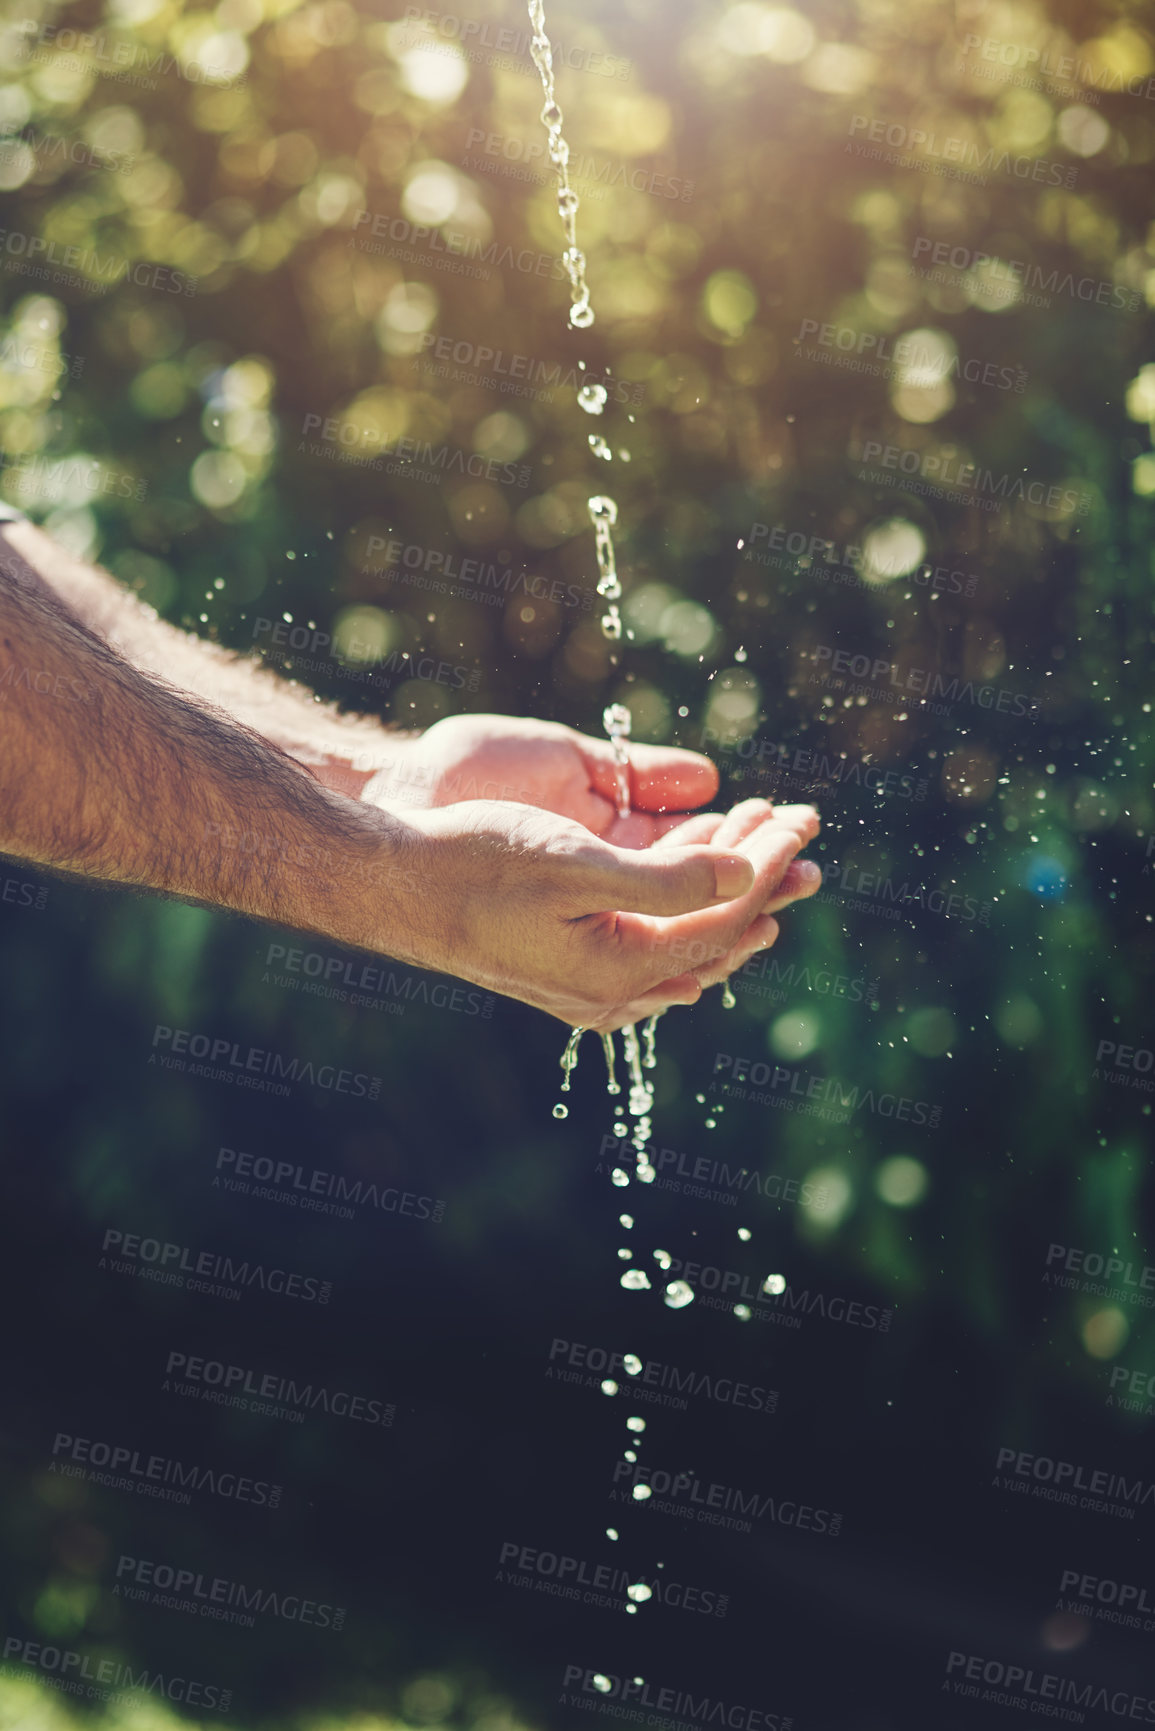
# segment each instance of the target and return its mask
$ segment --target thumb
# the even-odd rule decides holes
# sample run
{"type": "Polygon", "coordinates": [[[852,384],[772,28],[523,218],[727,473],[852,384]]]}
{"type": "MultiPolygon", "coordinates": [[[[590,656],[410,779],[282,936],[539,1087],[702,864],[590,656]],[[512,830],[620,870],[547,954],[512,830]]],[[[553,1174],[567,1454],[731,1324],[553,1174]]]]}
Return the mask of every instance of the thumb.
{"type": "Polygon", "coordinates": [[[754,883],[754,870],[747,856],[736,852],[715,850],[705,846],[666,847],[635,852],[606,845],[595,858],[588,858],[582,867],[583,877],[577,897],[590,913],[610,910],[662,916],[678,916],[732,900],[748,892],[754,883]]]}

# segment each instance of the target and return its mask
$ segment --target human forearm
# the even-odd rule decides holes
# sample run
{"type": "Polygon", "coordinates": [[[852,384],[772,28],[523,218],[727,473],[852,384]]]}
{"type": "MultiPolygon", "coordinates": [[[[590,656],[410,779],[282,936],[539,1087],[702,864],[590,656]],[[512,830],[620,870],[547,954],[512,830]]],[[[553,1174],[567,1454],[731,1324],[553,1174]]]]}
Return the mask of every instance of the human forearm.
{"type": "Polygon", "coordinates": [[[0,546],[0,850],[44,866],[210,902],[347,943],[401,954],[409,952],[403,917],[390,895],[390,878],[399,868],[403,829],[386,813],[336,797],[315,783],[268,742],[195,698],[161,684],[80,623],[33,571],[0,546]]]}
{"type": "Polygon", "coordinates": [[[356,796],[374,768],[392,768],[402,763],[411,735],[385,731],[378,719],[340,714],[334,706],[319,703],[308,688],[294,684],[255,662],[169,624],[106,573],[71,555],[28,521],[5,524],[3,538],[80,623],[111,646],[132,664],[226,711],[338,790],[356,796]],[[342,768],[356,760],[358,771],[342,768]]]}

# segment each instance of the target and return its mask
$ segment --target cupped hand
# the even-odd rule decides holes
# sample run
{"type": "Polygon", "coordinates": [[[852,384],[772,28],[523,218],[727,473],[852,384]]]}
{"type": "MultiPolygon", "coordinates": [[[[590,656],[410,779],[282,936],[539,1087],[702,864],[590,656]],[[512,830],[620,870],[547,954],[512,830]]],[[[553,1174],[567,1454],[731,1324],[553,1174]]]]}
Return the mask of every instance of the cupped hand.
{"type": "Polygon", "coordinates": [[[393,764],[372,776],[361,793],[362,799],[399,813],[471,800],[507,801],[539,808],[583,825],[586,830],[618,847],[646,848],[717,793],[719,772],[706,756],[678,748],[634,743],[629,744],[630,816],[619,818],[616,807],[616,765],[610,741],[585,735],[555,722],[495,715],[465,715],[443,719],[417,739],[406,742],[393,764]]]}
{"type": "Polygon", "coordinates": [[[415,962],[531,1004],[569,1025],[607,1031],[698,999],[704,984],[733,971],[776,937],[778,923],[766,913],[804,839],[792,823],[761,820],[733,847],[665,842],[661,847],[623,849],[597,836],[579,821],[510,802],[472,800],[395,815],[401,890],[389,911],[389,950],[415,962]]]}

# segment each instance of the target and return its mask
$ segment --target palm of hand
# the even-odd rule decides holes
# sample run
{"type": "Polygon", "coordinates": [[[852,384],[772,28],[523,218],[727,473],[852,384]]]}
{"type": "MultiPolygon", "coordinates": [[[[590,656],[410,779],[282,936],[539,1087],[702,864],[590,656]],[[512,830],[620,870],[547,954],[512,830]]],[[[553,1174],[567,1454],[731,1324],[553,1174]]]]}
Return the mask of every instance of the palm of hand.
{"type": "MultiPolygon", "coordinates": [[[[677,796],[687,790],[671,782],[671,813],[661,811],[663,774],[633,774],[632,797],[651,807],[619,818],[613,796],[614,777],[612,751],[607,742],[588,739],[557,723],[498,716],[466,716],[443,719],[412,745],[401,772],[383,771],[367,785],[363,798],[384,805],[438,807],[469,800],[499,800],[537,807],[574,821],[613,845],[635,849],[647,847],[683,820],[688,806],[709,797],[716,779],[707,764],[697,771],[697,797],[685,802],[677,796]]],[[[634,762],[651,748],[632,748],[634,762]]]]}

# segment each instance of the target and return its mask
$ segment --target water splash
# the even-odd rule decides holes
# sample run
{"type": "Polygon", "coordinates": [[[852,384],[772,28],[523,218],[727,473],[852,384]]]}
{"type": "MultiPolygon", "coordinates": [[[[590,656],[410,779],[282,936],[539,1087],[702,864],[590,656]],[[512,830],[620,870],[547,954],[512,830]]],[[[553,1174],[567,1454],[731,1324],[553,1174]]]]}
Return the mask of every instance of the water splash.
{"type": "Polygon", "coordinates": [[[607,1070],[607,1093],[612,1096],[620,1094],[621,1090],[620,1084],[617,1080],[615,1070],[615,1053],[612,1034],[602,1033],[600,1037],[602,1042],[607,1070]]]}
{"type": "Polygon", "coordinates": [[[736,1000],[728,978],[723,982],[722,989],[722,1006],[726,1009],[732,1009],[736,1007],[736,1000]]]}
{"type": "Polygon", "coordinates": [[[620,818],[629,817],[631,809],[629,775],[629,758],[626,743],[631,733],[632,719],[629,708],[620,704],[611,704],[603,711],[603,725],[611,743],[615,760],[617,813],[620,818]]]}
{"type": "Polygon", "coordinates": [[[619,641],[622,633],[622,623],[618,605],[622,591],[616,568],[616,554],[611,531],[617,522],[618,510],[616,502],[607,495],[596,494],[587,499],[587,508],[595,535],[595,548],[599,572],[597,592],[608,604],[601,621],[602,634],[610,641],[619,641]]]}
{"type": "Polygon", "coordinates": [[[656,1063],[656,1052],[655,1045],[657,1024],[663,1012],[659,1012],[647,1020],[643,1028],[643,1067],[649,1069],[655,1068],[656,1063]]]}
{"type": "Polygon", "coordinates": [[[576,221],[580,201],[569,180],[569,147],[562,133],[563,115],[557,101],[551,45],[546,30],[543,0],[528,0],[528,9],[534,32],[530,45],[531,54],[540,76],[545,100],[540,117],[547,131],[549,154],[557,175],[557,206],[567,242],[562,258],[571,287],[570,324],[583,329],[594,325],[594,314],[585,277],[586,259],[577,244],[576,221]]]}

